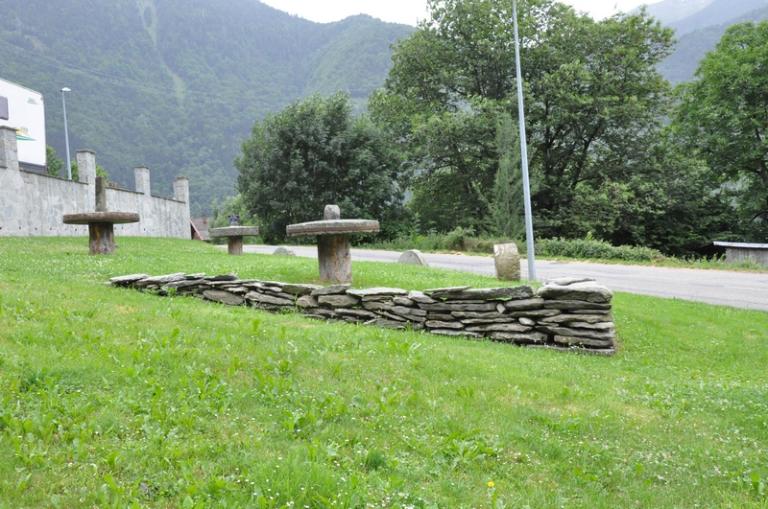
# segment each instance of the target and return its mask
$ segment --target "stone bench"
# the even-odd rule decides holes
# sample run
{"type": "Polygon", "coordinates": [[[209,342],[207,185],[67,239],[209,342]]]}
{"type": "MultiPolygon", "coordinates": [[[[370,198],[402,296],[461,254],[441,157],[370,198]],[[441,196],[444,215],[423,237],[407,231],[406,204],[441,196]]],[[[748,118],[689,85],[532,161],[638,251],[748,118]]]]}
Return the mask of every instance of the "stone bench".
{"type": "Polygon", "coordinates": [[[336,205],[326,205],[323,220],[287,225],[286,232],[289,237],[306,236],[317,236],[319,269],[321,281],[335,283],[348,283],[352,281],[351,262],[351,245],[349,235],[380,232],[379,222],[374,220],[350,219],[341,219],[340,208],[336,205]]]}
{"type": "Polygon", "coordinates": [[[114,224],[121,224],[138,222],[140,218],[138,213],[107,211],[106,190],[106,182],[104,177],[98,176],[95,182],[96,186],[95,212],[88,212],[65,214],[62,221],[66,224],[81,225],[89,225],[89,254],[111,254],[115,251],[114,230],[114,224]]]}
{"type": "Polygon", "coordinates": [[[259,228],[254,226],[230,226],[228,227],[213,228],[209,230],[209,236],[212,238],[227,238],[228,242],[228,253],[231,255],[242,255],[243,251],[243,236],[255,236],[259,235],[259,228]]]}

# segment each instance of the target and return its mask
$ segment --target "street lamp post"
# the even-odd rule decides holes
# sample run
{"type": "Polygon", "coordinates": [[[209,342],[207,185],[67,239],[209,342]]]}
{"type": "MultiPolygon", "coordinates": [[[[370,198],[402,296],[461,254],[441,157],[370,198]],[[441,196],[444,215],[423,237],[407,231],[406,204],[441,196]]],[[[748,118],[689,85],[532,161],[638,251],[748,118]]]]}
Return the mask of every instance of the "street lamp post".
{"type": "Polygon", "coordinates": [[[70,181],[72,178],[72,166],[70,154],[70,148],[68,132],[68,127],[66,105],[65,95],[67,92],[71,92],[71,88],[65,87],[61,89],[64,126],[65,139],[66,151],[67,173],[67,177],[70,181]]]}
{"type": "Polygon", "coordinates": [[[527,142],[525,126],[524,101],[523,94],[523,86],[521,70],[518,28],[517,7],[517,1],[513,0],[513,18],[515,46],[516,77],[519,120],[520,143],[521,147],[522,185],[523,183],[525,218],[526,242],[528,273],[528,279],[532,281],[536,279],[535,259],[531,200],[528,165],[527,142]]]}

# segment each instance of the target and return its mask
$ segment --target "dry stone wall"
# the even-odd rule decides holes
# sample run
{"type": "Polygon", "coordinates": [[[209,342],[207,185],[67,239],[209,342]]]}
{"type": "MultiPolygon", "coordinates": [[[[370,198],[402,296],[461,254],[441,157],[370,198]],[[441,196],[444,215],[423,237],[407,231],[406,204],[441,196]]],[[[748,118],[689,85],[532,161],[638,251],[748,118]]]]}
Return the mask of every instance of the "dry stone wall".
{"type": "Polygon", "coordinates": [[[420,291],[412,291],[396,288],[353,289],[348,285],[324,286],[255,280],[242,280],[233,275],[209,276],[202,274],[176,273],[158,276],[135,274],[111,278],[111,285],[155,292],[161,295],[190,295],[232,306],[247,306],[270,311],[294,310],[314,318],[351,322],[396,329],[424,330],[436,334],[488,339],[520,345],[584,350],[594,353],[613,354],[616,348],[615,331],[611,308],[612,291],[588,279],[564,278],[551,281],[536,291],[528,286],[492,288],[451,287],[420,291]]]}

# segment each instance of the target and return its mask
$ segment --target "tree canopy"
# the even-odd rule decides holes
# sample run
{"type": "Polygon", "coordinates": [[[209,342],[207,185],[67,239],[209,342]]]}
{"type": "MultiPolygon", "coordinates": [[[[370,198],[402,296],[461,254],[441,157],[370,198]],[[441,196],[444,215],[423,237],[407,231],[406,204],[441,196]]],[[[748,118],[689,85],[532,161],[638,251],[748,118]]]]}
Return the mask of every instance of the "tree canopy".
{"type": "Polygon", "coordinates": [[[706,161],[712,170],[720,186],[719,192],[731,196],[739,211],[743,236],[759,240],[768,238],[768,21],[757,24],[747,23],[731,26],[714,50],[705,57],[698,69],[695,81],[682,87],[680,93],[681,100],[675,116],[675,126],[687,148],[706,161]]]}
{"type": "MultiPolygon", "coordinates": [[[[592,230],[608,240],[623,241],[615,220],[583,209],[584,201],[603,197],[605,203],[592,205],[608,210],[618,185],[625,193],[633,175],[643,169],[668,100],[669,86],[654,67],[671,50],[672,34],[643,13],[619,16],[600,21],[576,14],[571,8],[551,0],[528,0],[520,3],[520,27],[533,192],[537,231],[546,236],[579,236],[592,230]]],[[[370,104],[375,120],[390,129],[407,154],[413,174],[415,194],[413,207],[422,217],[422,224],[440,229],[467,226],[483,229],[498,167],[495,127],[500,113],[516,115],[511,2],[499,0],[430,0],[431,15],[412,36],[396,45],[392,67],[384,90],[373,96],[370,104]],[[436,212],[433,200],[436,196],[453,206],[436,212]]]]}
{"type": "Polygon", "coordinates": [[[244,203],[259,219],[265,240],[278,241],[284,238],[286,224],[321,219],[325,204],[339,204],[344,218],[381,218],[384,229],[392,228],[402,210],[402,194],[398,186],[399,158],[378,128],[364,116],[353,118],[348,97],[342,93],[324,99],[318,96],[294,103],[280,113],[268,117],[254,126],[252,136],[244,142],[241,156],[234,162],[240,173],[238,184],[244,203]]]}

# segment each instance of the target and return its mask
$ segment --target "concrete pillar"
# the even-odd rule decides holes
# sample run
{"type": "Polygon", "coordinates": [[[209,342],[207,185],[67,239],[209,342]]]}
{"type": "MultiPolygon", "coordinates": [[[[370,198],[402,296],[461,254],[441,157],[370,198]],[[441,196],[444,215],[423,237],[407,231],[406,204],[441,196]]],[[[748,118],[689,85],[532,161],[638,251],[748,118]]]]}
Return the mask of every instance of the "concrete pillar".
{"type": "Polygon", "coordinates": [[[180,176],[176,178],[173,183],[174,199],[184,202],[183,216],[180,222],[180,227],[183,229],[178,232],[178,234],[192,239],[191,228],[190,197],[189,196],[189,181],[187,177],[180,176]]]}
{"type": "Polygon", "coordinates": [[[173,185],[174,195],[174,199],[187,203],[189,203],[189,181],[187,177],[180,176],[175,179],[173,185]]]}
{"type": "Polygon", "coordinates": [[[95,185],[96,173],[96,164],[95,153],[91,150],[78,150],[76,153],[76,158],[78,169],[79,181],[91,185],[95,185]]]}
{"type": "Polygon", "coordinates": [[[18,149],[15,129],[7,126],[0,126],[0,170],[6,170],[19,171],[18,156],[18,149]]]}
{"type": "Polygon", "coordinates": [[[136,192],[151,196],[150,170],[145,167],[138,167],[134,169],[135,184],[135,188],[136,192]]]}

